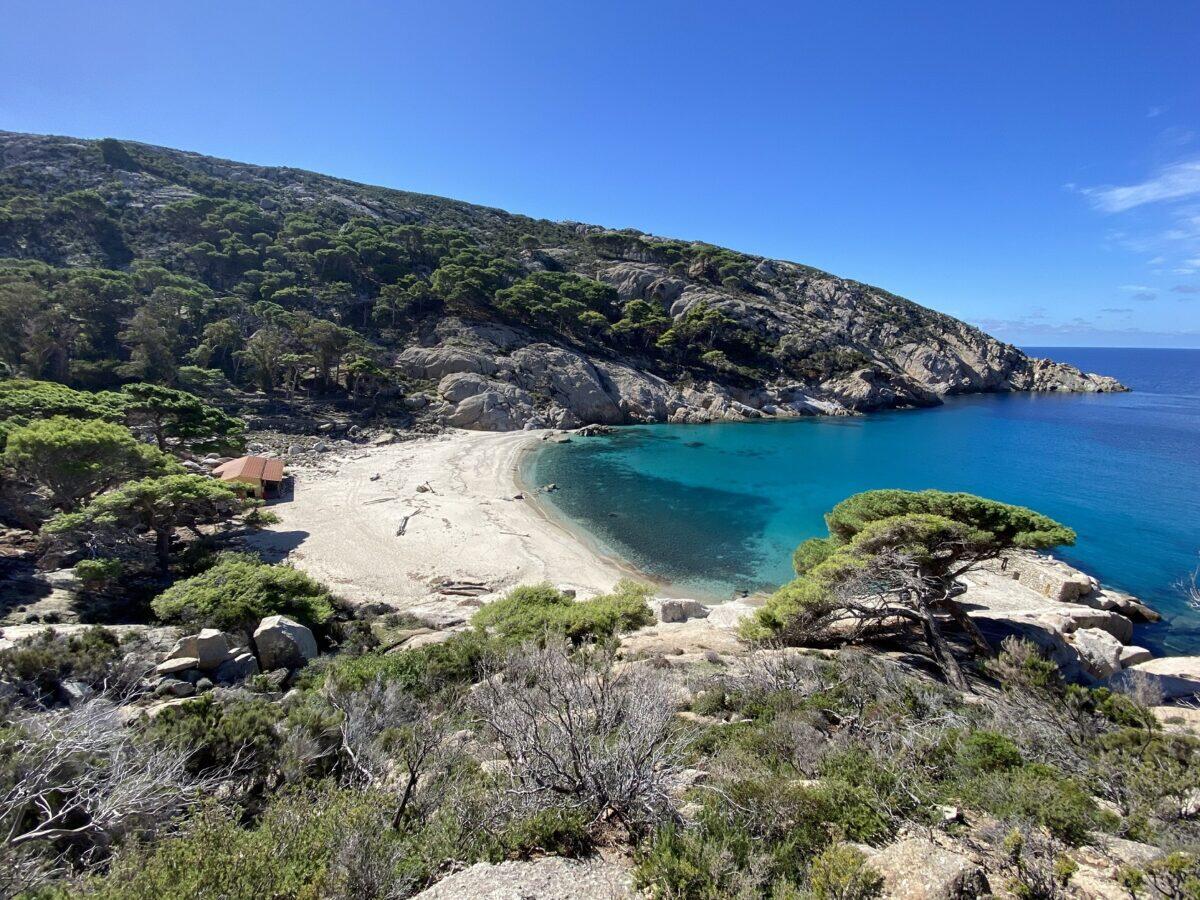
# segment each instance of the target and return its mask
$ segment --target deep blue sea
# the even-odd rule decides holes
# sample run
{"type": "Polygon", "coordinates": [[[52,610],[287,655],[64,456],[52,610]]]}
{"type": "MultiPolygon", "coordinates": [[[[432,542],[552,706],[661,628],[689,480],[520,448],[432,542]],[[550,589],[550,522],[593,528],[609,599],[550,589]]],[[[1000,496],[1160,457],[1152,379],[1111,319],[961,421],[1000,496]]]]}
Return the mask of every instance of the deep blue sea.
{"type": "Polygon", "coordinates": [[[801,540],[825,533],[822,514],[845,496],[873,487],[930,488],[968,491],[1037,509],[1076,529],[1078,542],[1058,554],[1110,585],[1136,594],[1164,614],[1164,623],[1140,628],[1139,641],[1159,652],[1200,653],[1200,612],[1188,608],[1181,583],[1200,561],[1200,350],[1025,348],[1031,352],[1119,378],[1133,393],[1108,395],[1003,394],[952,398],[941,408],[880,413],[862,417],[697,425],[656,425],[621,428],[614,435],[545,446],[526,460],[525,477],[532,484],[557,483],[558,491],[543,495],[562,516],[608,551],[680,591],[725,600],[736,591],[770,589],[791,578],[790,553],[801,540]]]}

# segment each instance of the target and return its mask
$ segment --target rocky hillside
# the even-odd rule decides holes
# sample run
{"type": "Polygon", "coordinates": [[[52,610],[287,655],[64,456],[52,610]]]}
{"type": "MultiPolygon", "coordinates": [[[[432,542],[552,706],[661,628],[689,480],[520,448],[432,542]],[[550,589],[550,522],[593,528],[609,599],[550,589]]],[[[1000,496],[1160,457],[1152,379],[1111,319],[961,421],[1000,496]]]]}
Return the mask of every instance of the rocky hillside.
{"type": "Polygon", "coordinates": [[[134,378],[212,386],[217,379],[269,393],[406,398],[406,408],[449,425],[486,429],[839,413],[935,404],[947,394],[993,391],[1122,391],[1114,380],[1027,355],[960,321],[879,289],[797,264],[740,254],[713,246],[582,224],[541,221],[442,198],[372,187],[289,168],[251,166],[147,145],[0,132],[0,343],[0,358],[10,371],[96,388],[134,378]]]}

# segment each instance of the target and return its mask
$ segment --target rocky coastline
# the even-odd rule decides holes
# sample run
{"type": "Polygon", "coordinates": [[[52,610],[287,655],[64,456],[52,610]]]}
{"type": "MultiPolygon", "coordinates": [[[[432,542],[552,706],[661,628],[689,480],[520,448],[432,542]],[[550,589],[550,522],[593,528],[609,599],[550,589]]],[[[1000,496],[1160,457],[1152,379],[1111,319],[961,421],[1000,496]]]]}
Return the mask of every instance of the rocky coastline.
{"type": "Polygon", "coordinates": [[[495,324],[473,324],[451,319],[440,322],[421,345],[408,347],[396,356],[394,366],[404,377],[423,387],[406,398],[407,407],[422,418],[450,427],[490,431],[670,422],[691,424],[824,415],[854,415],[882,409],[937,406],[954,394],[1008,392],[1108,393],[1129,390],[1111,377],[1086,373],[1062,363],[1029,357],[997,343],[977,332],[941,347],[906,345],[896,347],[885,367],[873,366],[806,383],[784,381],[747,385],[710,380],[673,383],[628,359],[591,355],[582,350],[544,342],[521,329],[495,324]]]}

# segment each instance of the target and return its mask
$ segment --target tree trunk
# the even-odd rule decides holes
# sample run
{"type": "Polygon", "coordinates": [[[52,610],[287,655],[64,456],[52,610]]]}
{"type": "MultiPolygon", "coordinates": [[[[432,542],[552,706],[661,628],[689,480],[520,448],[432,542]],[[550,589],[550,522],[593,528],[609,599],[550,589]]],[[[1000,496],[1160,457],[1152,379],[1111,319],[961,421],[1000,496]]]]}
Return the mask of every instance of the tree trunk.
{"type": "Polygon", "coordinates": [[[952,686],[965,693],[970,693],[971,689],[963,672],[940,628],[932,612],[927,605],[922,604],[920,610],[925,637],[937,663],[948,681],[952,686]]]}
{"type": "Polygon", "coordinates": [[[407,780],[403,794],[391,821],[391,828],[393,831],[398,830],[401,824],[408,805],[410,801],[418,779],[416,772],[410,771],[407,780]]]}
{"type": "Polygon", "coordinates": [[[170,550],[172,530],[169,526],[161,527],[155,529],[156,539],[156,553],[160,572],[165,574],[169,571],[170,559],[170,550]]]}
{"type": "Polygon", "coordinates": [[[990,657],[994,653],[994,649],[975,623],[957,601],[948,596],[939,604],[967,634],[979,652],[990,657]]]}

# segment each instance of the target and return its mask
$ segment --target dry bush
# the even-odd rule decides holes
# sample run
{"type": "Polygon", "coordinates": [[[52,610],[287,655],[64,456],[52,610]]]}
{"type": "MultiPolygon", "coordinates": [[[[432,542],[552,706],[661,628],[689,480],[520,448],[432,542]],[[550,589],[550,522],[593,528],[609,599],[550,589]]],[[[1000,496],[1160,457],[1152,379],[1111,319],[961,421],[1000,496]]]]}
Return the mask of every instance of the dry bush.
{"type": "Polygon", "coordinates": [[[0,741],[0,759],[5,760],[4,792],[0,799],[0,832],[3,836],[3,863],[14,867],[8,875],[32,881],[69,861],[85,864],[104,855],[117,842],[127,837],[152,838],[181,812],[215,790],[231,776],[231,770],[196,774],[189,771],[187,750],[153,746],[135,739],[121,722],[117,705],[106,699],[96,699],[48,713],[17,715],[0,741]]]}
{"type": "Polygon", "coordinates": [[[1021,900],[1056,900],[1073,894],[1066,888],[1077,866],[1066,854],[1066,846],[1041,830],[1024,825],[1005,832],[1002,827],[991,828],[984,836],[1008,873],[1009,879],[1006,886],[1013,895],[1021,900]]]}
{"type": "Polygon", "coordinates": [[[332,705],[342,713],[340,732],[344,779],[349,786],[378,788],[395,793],[398,798],[392,825],[397,827],[415,800],[419,783],[445,768],[446,758],[442,752],[448,731],[446,716],[432,711],[428,703],[419,702],[398,683],[378,679],[360,690],[333,690],[329,698],[332,705]]]}
{"type": "Polygon", "coordinates": [[[681,766],[683,740],[672,731],[674,696],[662,672],[644,665],[615,668],[612,651],[592,647],[576,652],[563,640],[549,640],[544,648],[528,645],[507,657],[475,691],[470,702],[509,765],[505,794],[542,808],[563,807],[591,815],[593,825],[609,814],[633,830],[674,816],[669,789],[681,766]]]}

